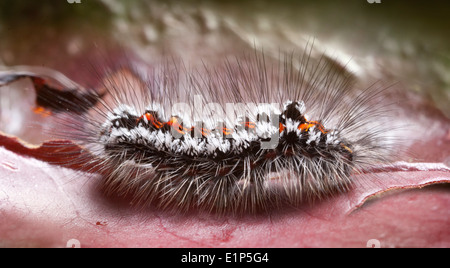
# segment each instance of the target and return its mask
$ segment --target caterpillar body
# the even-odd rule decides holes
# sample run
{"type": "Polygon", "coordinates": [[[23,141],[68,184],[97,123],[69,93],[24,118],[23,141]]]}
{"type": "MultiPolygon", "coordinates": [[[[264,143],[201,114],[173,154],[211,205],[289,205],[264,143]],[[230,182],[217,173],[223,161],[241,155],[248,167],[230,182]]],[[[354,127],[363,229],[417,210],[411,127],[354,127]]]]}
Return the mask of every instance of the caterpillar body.
{"type": "MultiPolygon", "coordinates": [[[[181,64],[165,64],[143,75],[141,71],[123,72],[118,77],[105,79],[103,92],[79,94],[72,98],[64,97],[59,102],[67,112],[62,114],[60,122],[68,131],[61,132],[60,136],[72,139],[91,152],[97,160],[84,163],[96,166],[92,170],[102,175],[101,186],[107,194],[115,196],[131,196],[133,204],[178,212],[198,210],[221,214],[234,213],[252,213],[267,211],[285,206],[297,206],[303,203],[347,191],[352,187],[352,175],[378,163],[387,163],[390,152],[388,119],[380,88],[375,86],[359,91],[353,86],[354,78],[344,67],[331,64],[325,56],[313,63],[309,52],[297,58],[290,54],[277,61],[268,61],[264,55],[256,53],[251,56],[227,60],[222,64],[200,68],[188,68],[181,64]]],[[[36,87],[48,86],[38,77],[31,76],[36,87]]],[[[15,77],[10,76],[2,80],[9,82],[15,77]]],[[[79,158],[80,163],[87,159],[79,158]]]]}

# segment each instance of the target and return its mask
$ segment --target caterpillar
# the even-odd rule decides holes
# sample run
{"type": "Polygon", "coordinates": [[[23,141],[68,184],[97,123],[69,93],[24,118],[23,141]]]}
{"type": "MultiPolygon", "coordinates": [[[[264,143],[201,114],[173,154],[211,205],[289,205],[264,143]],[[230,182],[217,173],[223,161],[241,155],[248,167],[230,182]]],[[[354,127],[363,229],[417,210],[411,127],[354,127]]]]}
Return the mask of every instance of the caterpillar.
{"type": "Polygon", "coordinates": [[[338,65],[324,55],[316,60],[311,57],[311,49],[306,49],[302,55],[284,54],[275,60],[260,52],[225,60],[220,64],[187,67],[184,63],[168,61],[146,72],[131,65],[117,75],[110,74],[103,82],[103,89],[95,91],[68,90],[58,93],[41,77],[29,74],[8,75],[0,77],[0,82],[7,83],[24,76],[31,78],[35,87],[41,92],[39,105],[60,113],[58,130],[51,130],[61,137],[74,140],[94,156],[94,160],[80,157],[74,161],[89,167],[89,171],[101,174],[101,188],[108,196],[131,197],[131,203],[143,207],[151,206],[165,211],[184,212],[195,210],[221,214],[254,213],[298,205],[348,191],[353,185],[352,175],[364,173],[364,169],[380,163],[388,163],[391,153],[388,109],[382,93],[385,88],[373,85],[363,90],[356,90],[354,76],[343,66],[338,65]]]}

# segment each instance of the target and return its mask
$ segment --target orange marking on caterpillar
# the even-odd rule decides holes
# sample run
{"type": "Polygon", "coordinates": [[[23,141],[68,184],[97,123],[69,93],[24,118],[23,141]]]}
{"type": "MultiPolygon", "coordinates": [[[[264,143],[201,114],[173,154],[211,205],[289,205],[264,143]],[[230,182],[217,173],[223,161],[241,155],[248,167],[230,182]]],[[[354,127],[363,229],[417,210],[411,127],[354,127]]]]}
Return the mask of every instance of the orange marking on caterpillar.
{"type": "MultiPolygon", "coordinates": [[[[175,117],[171,117],[169,121],[166,124],[170,126],[178,132],[184,135],[188,130],[188,129],[182,126],[178,123],[178,119],[175,117]]],[[[192,131],[192,128],[191,129],[192,131]]]]}
{"type": "Polygon", "coordinates": [[[285,127],[282,123],[279,123],[279,133],[282,133],[284,131],[285,127]]]}
{"type": "Polygon", "coordinates": [[[306,123],[300,124],[298,127],[299,130],[307,132],[311,128],[314,126],[315,126],[324,134],[328,133],[328,129],[327,131],[320,122],[316,121],[306,121],[306,123]]]}
{"type": "Polygon", "coordinates": [[[155,118],[152,114],[148,113],[143,114],[138,120],[139,121],[143,119],[145,117],[147,120],[149,122],[158,129],[162,128],[164,124],[156,119],[155,118]]]}
{"type": "Polygon", "coordinates": [[[233,129],[231,129],[223,127],[222,130],[223,134],[225,135],[229,135],[233,133],[233,129]]]}

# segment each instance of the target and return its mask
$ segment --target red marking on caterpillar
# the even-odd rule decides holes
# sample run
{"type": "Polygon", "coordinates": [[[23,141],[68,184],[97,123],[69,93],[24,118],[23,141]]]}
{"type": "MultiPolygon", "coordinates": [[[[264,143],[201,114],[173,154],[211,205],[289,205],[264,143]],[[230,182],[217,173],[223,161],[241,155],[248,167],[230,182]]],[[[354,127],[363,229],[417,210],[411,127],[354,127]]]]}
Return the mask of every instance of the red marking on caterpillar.
{"type": "MultiPolygon", "coordinates": [[[[172,117],[166,122],[161,122],[151,113],[147,112],[142,115],[136,120],[136,124],[143,123],[143,119],[157,129],[160,129],[167,125],[171,127],[174,130],[180,133],[180,134],[193,133],[196,131],[196,127],[194,126],[187,128],[179,124],[177,117],[172,117]]],[[[308,132],[311,127],[316,127],[324,134],[328,133],[320,122],[314,121],[308,121],[303,116],[302,121],[306,123],[299,124],[297,128],[303,132],[308,132]]],[[[256,128],[256,124],[253,122],[247,121],[240,124],[244,127],[248,129],[252,129],[256,128]]],[[[199,130],[202,136],[208,136],[212,130],[205,128],[200,128],[199,130]]],[[[221,130],[224,135],[229,135],[233,133],[233,129],[224,127],[221,130]]],[[[286,127],[284,123],[279,123],[279,133],[282,133],[286,127]]]]}
{"type": "MultiPolygon", "coordinates": [[[[269,63],[262,54],[226,61],[221,65],[189,70],[180,65],[165,65],[148,73],[148,79],[141,78],[140,72],[121,72],[104,79],[105,92],[100,94],[87,91],[83,93],[71,90],[59,96],[43,79],[32,79],[37,88],[45,88],[60,100],[55,105],[48,93],[40,104],[58,112],[68,112],[71,116],[62,115],[60,123],[68,131],[60,132],[61,137],[72,139],[86,148],[96,158],[84,164],[102,175],[102,188],[107,194],[117,196],[131,196],[134,204],[179,212],[193,209],[217,213],[252,213],[287,206],[296,206],[308,201],[347,191],[352,187],[352,175],[379,163],[387,163],[391,152],[389,130],[381,89],[374,87],[361,91],[354,90],[353,78],[344,68],[329,64],[323,58],[313,64],[308,51],[298,58],[287,56],[282,60],[269,63]]],[[[14,79],[10,76],[2,79],[9,82],[14,79]]],[[[85,158],[75,160],[83,164],[85,158]]]]}

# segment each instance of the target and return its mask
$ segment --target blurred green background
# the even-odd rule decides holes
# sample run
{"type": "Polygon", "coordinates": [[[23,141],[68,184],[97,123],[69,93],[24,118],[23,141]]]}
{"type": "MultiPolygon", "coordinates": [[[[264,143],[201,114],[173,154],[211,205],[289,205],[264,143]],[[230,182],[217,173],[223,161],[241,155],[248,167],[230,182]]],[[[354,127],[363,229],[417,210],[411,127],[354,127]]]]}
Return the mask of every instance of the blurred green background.
{"type": "MultiPolygon", "coordinates": [[[[450,113],[450,21],[448,1],[429,1],[383,0],[379,3],[370,4],[367,0],[331,1],[208,1],[191,0],[179,1],[104,0],[100,1],[88,0],[73,1],[61,0],[26,1],[2,0],[0,4],[0,65],[39,65],[57,69],[75,79],[83,77],[87,72],[83,65],[87,58],[91,58],[93,47],[114,51],[115,47],[133,52],[148,63],[163,54],[175,55],[187,60],[213,58],[219,55],[227,55],[259,45],[270,53],[282,50],[302,49],[313,37],[316,47],[338,57],[349,57],[359,67],[354,70],[362,71],[362,77],[400,81],[409,90],[413,90],[438,107],[449,117],[450,113]]],[[[114,53],[107,52],[108,57],[114,58],[114,53]]]]}

